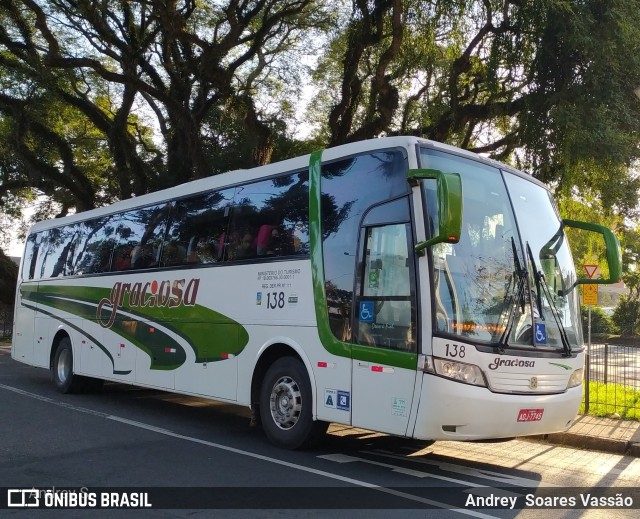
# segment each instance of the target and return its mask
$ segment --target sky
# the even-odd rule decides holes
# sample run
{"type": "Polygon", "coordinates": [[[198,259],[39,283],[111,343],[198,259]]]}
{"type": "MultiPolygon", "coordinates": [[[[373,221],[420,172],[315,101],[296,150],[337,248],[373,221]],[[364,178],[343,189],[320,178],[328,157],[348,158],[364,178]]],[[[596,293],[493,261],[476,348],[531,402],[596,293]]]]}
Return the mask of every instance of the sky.
{"type": "Polygon", "coordinates": [[[16,221],[14,227],[8,231],[10,235],[10,241],[4,249],[5,253],[13,257],[21,257],[23,250],[23,241],[17,237],[18,231],[18,227],[21,223],[16,221]]]}

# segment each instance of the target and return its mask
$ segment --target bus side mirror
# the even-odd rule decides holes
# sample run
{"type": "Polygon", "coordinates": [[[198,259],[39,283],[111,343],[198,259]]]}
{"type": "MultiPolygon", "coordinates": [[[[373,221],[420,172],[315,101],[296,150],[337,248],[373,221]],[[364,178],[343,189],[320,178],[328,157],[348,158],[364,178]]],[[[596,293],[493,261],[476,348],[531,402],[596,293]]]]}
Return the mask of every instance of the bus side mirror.
{"type": "Polygon", "coordinates": [[[609,277],[606,279],[597,279],[581,278],[577,279],[576,284],[612,284],[620,281],[622,272],[622,260],[620,244],[614,233],[608,228],[604,226],[596,224],[572,220],[563,220],[562,222],[564,227],[570,227],[601,234],[604,239],[606,251],[606,259],[609,271],[609,277]]]}
{"type": "Polygon", "coordinates": [[[457,243],[460,239],[462,224],[462,183],[460,175],[456,173],[444,173],[438,170],[428,169],[411,169],[408,173],[408,180],[413,185],[417,185],[421,180],[432,179],[436,181],[437,203],[437,235],[427,240],[415,244],[415,251],[420,252],[427,248],[439,243],[457,243]]]}

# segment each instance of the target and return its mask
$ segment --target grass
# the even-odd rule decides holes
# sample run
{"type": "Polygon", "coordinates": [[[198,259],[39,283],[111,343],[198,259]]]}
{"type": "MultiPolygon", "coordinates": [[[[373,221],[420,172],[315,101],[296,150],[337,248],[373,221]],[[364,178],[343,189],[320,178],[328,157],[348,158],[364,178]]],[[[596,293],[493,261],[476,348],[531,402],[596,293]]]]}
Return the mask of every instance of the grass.
{"type": "MultiPolygon", "coordinates": [[[[630,387],[617,384],[606,384],[599,382],[589,382],[589,415],[601,417],[610,417],[619,418],[627,420],[640,420],[640,391],[630,387]]],[[[585,400],[586,386],[583,390],[583,402],[578,412],[584,415],[585,400]]]]}

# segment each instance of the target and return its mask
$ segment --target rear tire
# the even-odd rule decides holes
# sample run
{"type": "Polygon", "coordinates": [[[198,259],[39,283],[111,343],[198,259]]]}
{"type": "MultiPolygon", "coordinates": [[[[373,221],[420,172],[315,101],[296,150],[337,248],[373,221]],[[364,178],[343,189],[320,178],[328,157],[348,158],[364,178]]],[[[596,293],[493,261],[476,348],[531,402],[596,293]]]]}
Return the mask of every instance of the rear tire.
{"type": "Polygon", "coordinates": [[[61,339],[55,352],[51,368],[52,379],[58,391],[65,394],[76,392],[81,388],[82,382],[82,378],[74,374],[73,369],[73,354],[71,342],[67,336],[61,339]]]}
{"type": "Polygon", "coordinates": [[[312,393],[310,381],[305,367],[300,361],[292,357],[282,357],[273,363],[267,371],[262,383],[260,395],[260,416],[263,429],[269,440],[277,446],[289,449],[298,449],[310,446],[318,440],[326,431],[329,423],[312,420],[312,393]]]}

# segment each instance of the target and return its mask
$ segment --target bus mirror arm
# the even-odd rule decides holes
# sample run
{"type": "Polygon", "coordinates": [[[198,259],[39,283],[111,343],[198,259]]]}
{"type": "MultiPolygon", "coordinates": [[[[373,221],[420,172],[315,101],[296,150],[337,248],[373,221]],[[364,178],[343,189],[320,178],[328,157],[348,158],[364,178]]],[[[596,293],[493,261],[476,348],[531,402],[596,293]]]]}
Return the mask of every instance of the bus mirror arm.
{"type": "Polygon", "coordinates": [[[427,248],[439,243],[457,243],[460,239],[462,224],[463,205],[462,198],[462,183],[460,175],[456,173],[444,173],[438,170],[430,169],[411,169],[408,173],[408,180],[411,185],[419,185],[421,180],[431,179],[436,181],[437,203],[437,213],[438,225],[437,234],[431,238],[417,243],[414,248],[419,255],[423,255],[427,248]]]}
{"type": "Polygon", "coordinates": [[[597,224],[565,219],[562,222],[563,227],[570,227],[600,234],[604,237],[606,252],[606,259],[609,270],[609,277],[606,279],[600,279],[578,278],[574,285],[583,284],[614,284],[621,280],[622,272],[622,260],[620,244],[614,233],[609,228],[597,224]]]}
{"type": "Polygon", "coordinates": [[[415,252],[420,256],[424,255],[427,248],[439,243],[457,243],[458,239],[454,240],[456,241],[443,239],[439,236],[438,236],[431,239],[422,241],[417,243],[414,248],[415,252]]]}

